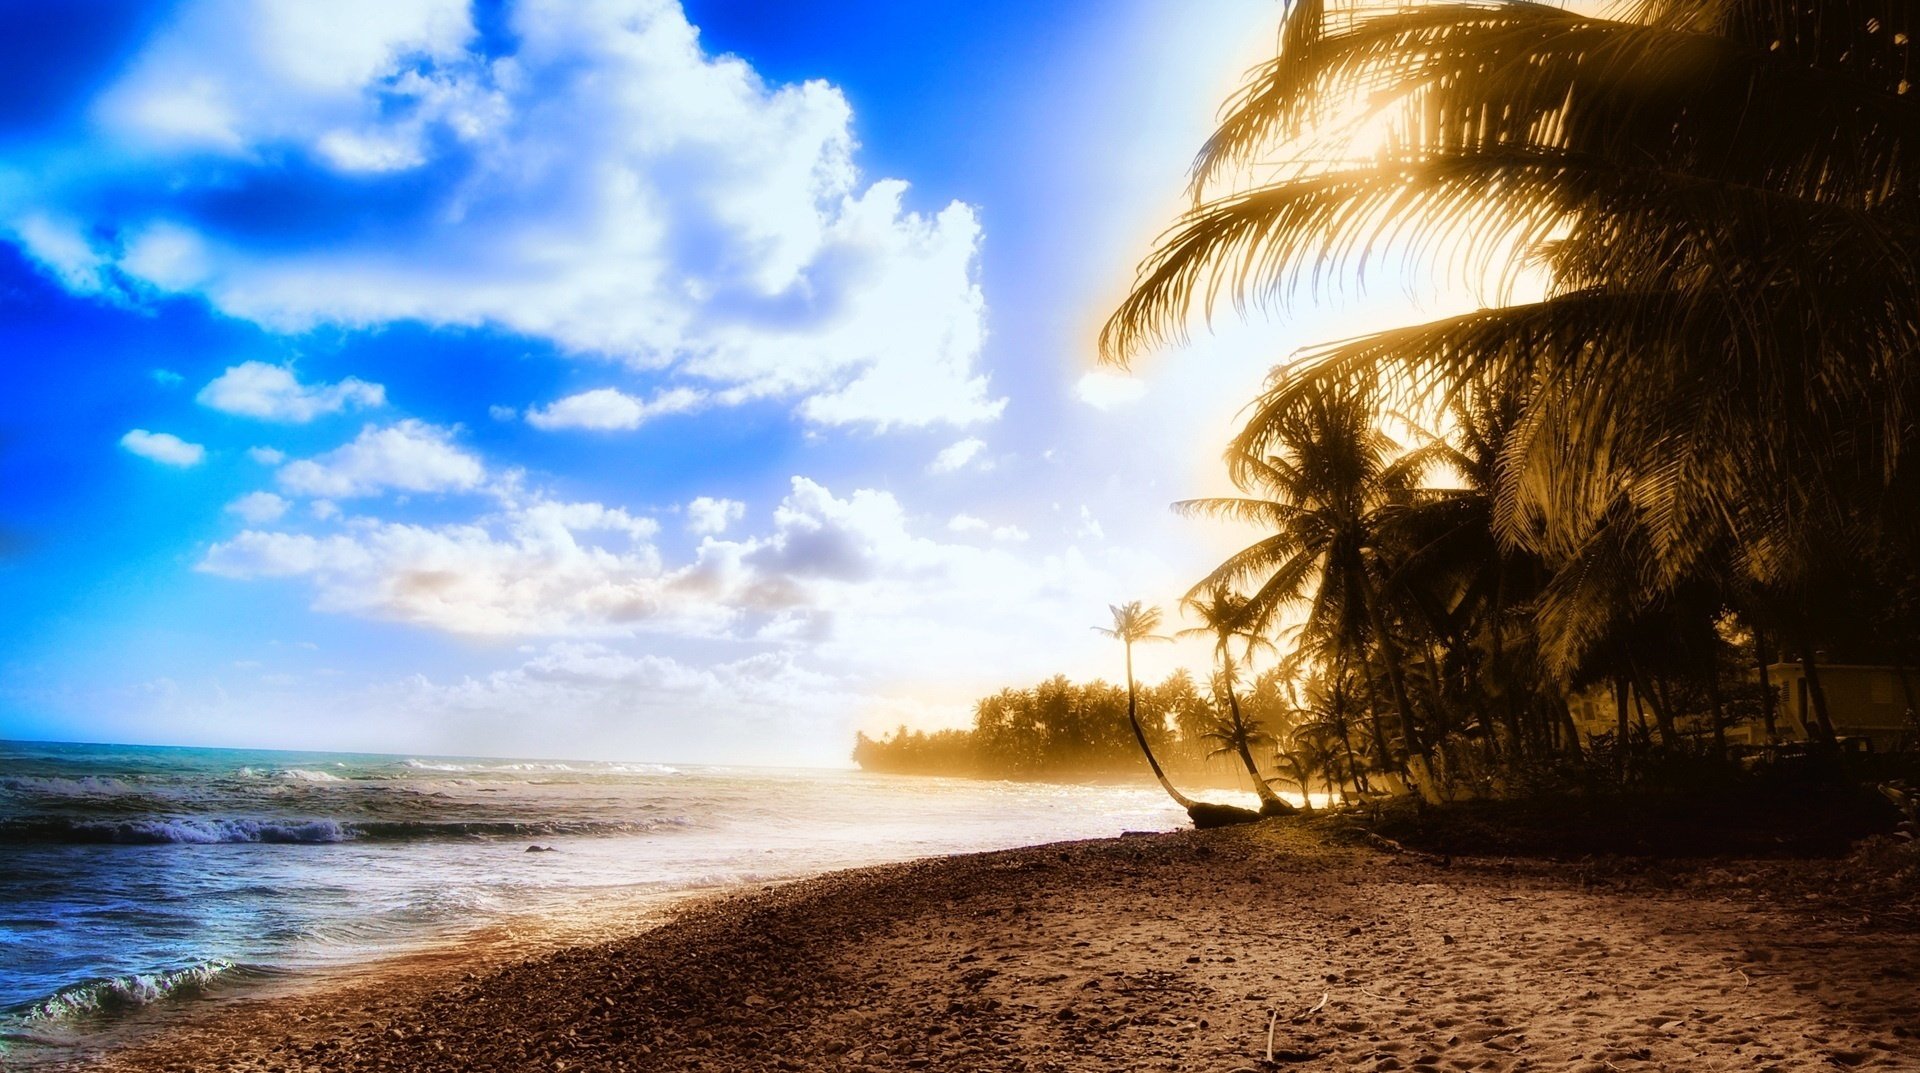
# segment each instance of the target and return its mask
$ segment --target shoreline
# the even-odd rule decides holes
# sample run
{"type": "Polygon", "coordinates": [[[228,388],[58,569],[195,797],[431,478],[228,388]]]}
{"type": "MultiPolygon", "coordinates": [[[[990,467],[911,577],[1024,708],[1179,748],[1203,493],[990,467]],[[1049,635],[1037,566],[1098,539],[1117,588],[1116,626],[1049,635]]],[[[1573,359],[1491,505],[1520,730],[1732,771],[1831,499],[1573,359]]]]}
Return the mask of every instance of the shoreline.
{"type": "Polygon", "coordinates": [[[1272,821],[1249,829],[1128,836],[881,865],[695,898],[668,911],[665,923],[609,939],[491,960],[473,945],[381,965],[364,980],[296,995],[234,1001],[176,1017],[133,1044],[48,1067],[107,1070],[910,1070],[1438,1069],[1911,1068],[1920,1062],[1920,932],[1843,918],[1756,874],[1757,862],[1691,862],[1652,873],[1580,863],[1440,859],[1334,845],[1303,825],[1272,821]]]}

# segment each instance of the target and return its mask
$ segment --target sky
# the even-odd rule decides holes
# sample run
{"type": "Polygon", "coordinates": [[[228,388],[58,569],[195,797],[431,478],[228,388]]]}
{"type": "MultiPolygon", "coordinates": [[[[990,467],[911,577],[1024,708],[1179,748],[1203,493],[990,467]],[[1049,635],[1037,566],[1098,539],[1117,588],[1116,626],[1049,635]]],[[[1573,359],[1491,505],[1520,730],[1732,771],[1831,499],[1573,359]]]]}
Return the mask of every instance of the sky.
{"type": "MultiPolygon", "coordinates": [[[[1062,0],[1058,3],[698,0],[91,0],[74,6],[0,0],[0,357],[11,383],[0,407],[0,737],[695,762],[844,764],[856,729],[963,726],[978,695],[1052,675],[1119,678],[1119,651],[1091,631],[1113,603],[1137,598],[1168,607],[1247,533],[1173,516],[1171,501],[1227,491],[1219,451],[1270,366],[1304,343],[1356,334],[1413,299],[1390,294],[1198,330],[1193,343],[1118,372],[1094,366],[1096,330],[1179,205],[1187,165],[1242,71],[1273,52],[1277,0],[1062,0]]],[[[1140,651],[1143,679],[1206,659],[1190,642],[1140,651]]]]}

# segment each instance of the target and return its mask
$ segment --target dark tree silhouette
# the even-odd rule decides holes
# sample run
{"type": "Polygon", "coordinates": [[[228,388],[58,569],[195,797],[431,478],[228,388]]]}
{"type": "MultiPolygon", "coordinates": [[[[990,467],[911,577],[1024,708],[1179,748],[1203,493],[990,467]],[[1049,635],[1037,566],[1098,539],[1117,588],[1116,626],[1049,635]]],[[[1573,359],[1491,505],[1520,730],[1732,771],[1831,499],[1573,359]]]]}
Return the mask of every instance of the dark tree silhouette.
{"type": "Polygon", "coordinates": [[[1138,600],[1122,605],[1110,605],[1113,627],[1093,627],[1096,631],[1121,641],[1124,647],[1129,723],[1138,744],[1154,776],[1166,793],[1189,814],[1196,827],[1207,828],[1250,822],[1260,818],[1258,813],[1232,806],[1197,801],[1186,796],[1171,783],[1153,752],[1137,714],[1136,685],[1133,674],[1131,652],[1134,642],[1165,640],[1153,632],[1159,626],[1160,614],[1158,607],[1146,607],[1138,600]]]}

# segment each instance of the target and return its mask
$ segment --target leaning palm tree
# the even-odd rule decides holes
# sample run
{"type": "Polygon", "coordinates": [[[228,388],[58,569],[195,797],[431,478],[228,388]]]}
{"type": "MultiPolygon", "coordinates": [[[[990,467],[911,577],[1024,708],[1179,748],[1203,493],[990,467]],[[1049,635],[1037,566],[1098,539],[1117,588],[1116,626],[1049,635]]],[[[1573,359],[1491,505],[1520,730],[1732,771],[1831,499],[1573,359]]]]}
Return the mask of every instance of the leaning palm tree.
{"type": "MultiPolygon", "coordinates": [[[[1920,501],[1920,364],[1920,95],[1912,92],[1915,13],[1905,0],[1623,0],[1601,14],[1530,0],[1292,0],[1276,58],[1254,70],[1195,163],[1192,209],[1167,233],[1101,336],[1104,357],[1118,363],[1183,332],[1189,315],[1217,300],[1285,302],[1382,269],[1422,263],[1482,291],[1489,308],[1317,348],[1277,374],[1236,448],[1259,459],[1285,438],[1284,416],[1322,394],[1371,383],[1433,405],[1468,383],[1489,383],[1523,408],[1494,482],[1495,532],[1558,569],[1602,548],[1630,550],[1635,603],[1652,604],[1699,576],[1702,563],[1728,562],[1768,601],[1767,616],[1803,637],[1817,627],[1832,563],[1865,570],[1889,534],[1911,559],[1911,504],[1920,501]]],[[[1549,654],[1562,673],[1585,655],[1571,646],[1549,654]]]]}
{"type": "Polygon", "coordinates": [[[1153,632],[1159,625],[1161,615],[1158,607],[1148,607],[1138,600],[1122,605],[1110,605],[1113,623],[1112,627],[1094,626],[1095,631],[1122,641],[1125,654],[1128,720],[1136,740],[1154,776],[1164,791],[1187,812],[1198,828],[1225,826],[1260,819],[1259,814],[1235,807],[1196,801],[1181,793],[1168,778],[1153,752],[1137,713],[1137,686],[1134,678],[1131,651],[1136,642],[1166,640],[1153,632]]]}
{"type": "Polygon", "coordinates": [[[1252,781],[1261,803],[1260,812],[1264,815],[1287,815],[1298,811],[1274,791],[1253,757],[1252,745],[1270,743],[1271,737],[1244,718],[1236,691],[1237,670],[1232,647],[1239,641],[1250,659],[1256,646],[1272,646],[1257,632],[1250,630],[1249,601],[1222,580],[1188,593],[1181,603],[1202,625],[1178,632],[1177,637],[1202,636],[1214,638],[1214,655],[1220,666],[1215,678],[1216,690],[1225,702],[1228,718],[1224,726],[1208,735],[1221,742],[1224,750],[1237,753],[1252,781]]]}

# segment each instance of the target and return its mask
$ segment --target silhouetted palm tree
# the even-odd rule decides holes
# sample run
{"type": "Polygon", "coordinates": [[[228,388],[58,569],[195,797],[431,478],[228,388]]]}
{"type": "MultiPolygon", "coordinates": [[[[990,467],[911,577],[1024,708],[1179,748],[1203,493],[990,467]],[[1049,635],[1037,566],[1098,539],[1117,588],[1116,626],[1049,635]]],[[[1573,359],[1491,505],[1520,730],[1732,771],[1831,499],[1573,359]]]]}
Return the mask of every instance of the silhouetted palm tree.
{"type": "MultiPolygon", "coordinates": [[[[1328,394],[1276,418],[1287,427],[1271,455],[1230,454],[1229,462],[1236,484],[1251,496],[1191,500],[1173,504],[1177,512],[1225,517],[1257,525],[1270,534],[1227,559],[1196,587],[1251,585],[1247,609],[1250,630],[1271,631],[1284,609],[1305,604],[1307,617],[1300,631],[1303,644],[1364,665],[1370,690],[1376,668],[1383,671],[1408,749],[1418,749],[1418,730],[1380,581],[1383,574],[1377,559],[1376,524],[1382,507],[1411,493],[1391,463],[1400,446],[1375,426],[1374,412],[1362,394],[1328,394]]],[[[1374,703],[1375,746],[1382,769],[1392,768],[1396,760],[1374,703]]]]}
{"type": "Polygon", "coordinates": [[[1468,385],[1483,385],[1518,408],[1490,482],[1491,529],[1504,545],[1536,554],[1557,576],[1543,598],[1547,661],[1567,671],[1632,613],[1731,570],[1807,660],[1834,619],[1835,592],[1889,595],[1915,558],[1920,351],[1920,94],[1911,93],[1914,8],[1889,0],[1626,0],[1604,17],[1545,3],[1294,0],[1285,18],[1278,57],[1254,71],[1195,164],[1192,209],[1168,233],[1102,335],[1103,354],[1116,363],[1183,331],[1188,317],[1217,298],[1281,302],[1413,260],[1484,291],[1491,308],[1312,349],[1277,376],[1235,449],[1262,463],[1293,440],[1293,414],[1356,388],[1386,390],[1432,411],[1468,385]],[[1584,578],[1607,575],[1605,601],[1584,578]]]}
{"type": "Polygon", "coordinates": [[[1258,814],[1234,807],[1196,801],[1183,794],[1171,783],[1154,754],[1137,714],[1136,684],[1133,674],[1131,650],[1135,642],[1167,640],[1153,632],[1159,625],[1161,615],[1158,607],[1148,607],[1138,600],[1122,605],[1110,605],[1113,627],[1094,626],[1093,630],[1122,641],[1125,654],[1128,719],[1137,743],[1157,781],[1166,793],[1187,812],[1197,827],[1215,827],[1259,819],[1258,814]]]}
{"type": "Polygon", "coordinates": [[[1221,581],[1188,593],[1182,603],[1203,625],[1178,632],[1178,636],[1206,636],[1215,639],[1214,654],[1220,668],[1214,678],[1216,691],[1225,702],[1228,719],[1223,727],[1205,736],[1221,742],[1225,751],[1236,752],[1248,772],[1261,802],[1262,815],[1288,815],[1297,810],[1274,792],[1254,760],[1252,746],[1271,742],[1270,736],[1243,716],[1236,690],[1237,669],[1233,653],[1233,645],[1239,641],[1250,658],[1254,647],[1271,644],[1252,629],[1248,599],[1221,581]]]}

